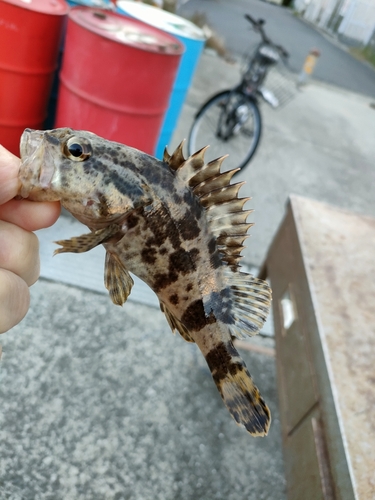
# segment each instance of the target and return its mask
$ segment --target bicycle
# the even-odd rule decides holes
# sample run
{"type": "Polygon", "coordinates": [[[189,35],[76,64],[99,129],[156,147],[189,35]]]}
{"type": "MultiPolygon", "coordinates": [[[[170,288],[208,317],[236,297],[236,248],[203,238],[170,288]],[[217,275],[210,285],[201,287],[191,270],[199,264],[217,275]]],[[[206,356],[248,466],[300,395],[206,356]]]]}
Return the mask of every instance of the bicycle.
{"type": "Polygon", "coordinates": [[[285,49],[279,45],[274,44],[265,33],[264,28],[265,21],[261,19],[256,20],[246,13],[245,17],[252,25],[254,30],[261,36],[261,40],[248,62],[240,83],[234,88],[222,91],[216,94],[203,104],[196,114],[188,138],[188,151],[190,155],[208,144],[216,157],[230,154],[226,164],[226,168],[237,168],[241,169],[246,166],[255,153],[261,137],[262,123],[258,102],[259,97],[274,107],[280,105],[277,97],[263,85],[270,68],[276,65],[281,59],[285,62],[289,55],[285,49]]]}

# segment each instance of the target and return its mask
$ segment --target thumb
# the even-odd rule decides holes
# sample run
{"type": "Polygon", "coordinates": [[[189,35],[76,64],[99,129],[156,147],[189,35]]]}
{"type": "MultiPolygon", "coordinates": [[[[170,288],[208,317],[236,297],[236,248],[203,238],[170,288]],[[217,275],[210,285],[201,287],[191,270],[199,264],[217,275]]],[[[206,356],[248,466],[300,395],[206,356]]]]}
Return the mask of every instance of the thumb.
{"type": "Polygon", "coordinates": [[[0,205],[8,201],[16,196],[18,192],[20,186],[20,182],[18,178],[18,174],[21,160],[7,150],[0,144],[0,205]]]}

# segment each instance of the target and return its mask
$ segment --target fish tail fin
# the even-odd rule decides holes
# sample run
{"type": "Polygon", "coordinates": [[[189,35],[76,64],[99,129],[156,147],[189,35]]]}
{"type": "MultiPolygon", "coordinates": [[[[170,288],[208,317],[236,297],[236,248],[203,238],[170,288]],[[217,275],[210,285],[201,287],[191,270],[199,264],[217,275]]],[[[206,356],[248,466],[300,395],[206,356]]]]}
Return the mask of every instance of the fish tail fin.
{"type": "Polygon", "coordinates": [[[239,354],[230,341],[226,343],[222,342],[216,346],[206,355],[206,359],[216,385],[225,404],[234,419],[240,426],[244,426],[249,433],[253,436],[263,436],[267,435],[271,420],[271,414],[259,391],[253,382],[252,378],[239,354]]]}

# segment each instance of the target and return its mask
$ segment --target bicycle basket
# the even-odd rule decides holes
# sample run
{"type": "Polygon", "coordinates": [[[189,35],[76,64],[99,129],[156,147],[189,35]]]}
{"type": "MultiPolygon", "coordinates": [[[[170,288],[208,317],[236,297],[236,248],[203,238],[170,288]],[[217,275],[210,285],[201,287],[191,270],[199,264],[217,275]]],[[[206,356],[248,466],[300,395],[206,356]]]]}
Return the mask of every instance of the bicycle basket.
{"type": "Polygon", "coordinates": [[[283,63],[280,63],[270,68],[263,85],[264,88],[272,92],[278,101],[279,103],[278,107],[284,106],[292,100],[296,95],[298,91],[297,80],[298,75],[291,72],[283,63]]]}

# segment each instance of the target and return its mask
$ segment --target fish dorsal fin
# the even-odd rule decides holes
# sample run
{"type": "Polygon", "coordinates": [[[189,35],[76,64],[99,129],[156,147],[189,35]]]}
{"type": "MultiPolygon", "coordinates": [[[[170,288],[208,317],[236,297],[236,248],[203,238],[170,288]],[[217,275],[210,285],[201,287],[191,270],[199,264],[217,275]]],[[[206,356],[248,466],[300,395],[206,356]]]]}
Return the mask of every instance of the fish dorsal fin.
{"type": "Polygon", "coordinates": [[[247,236],[247,231],[252,224],[246,222],[251,210],[244,211],[243,206],[250,198],[238,198],[238,192],[244,182],[232,184],[230,183],[233,176],[239,169],[235,169],[222,173],[220,171],[222,162],[226,157],[221,157],[206,164],[194,175],[189,179],[189,184],[195,194],[199,199],[201,204],[206,210],[207,217],[212,231],[216,237],[218,247],[223,256],[223,260],[233,267],[234,272],[237,269],[240,253],[243,248],[243,243],[247,236]]]}
{"type": "Polygon", "coordinates": [[[174,169],[181,180],[190,187],[199,200],[201,205],[205,208],[208,221],[214,235],[223,261],[234,271],[238,271],[244,240],[248,237],[247,231],[253,224],[246,222],[251,210],[244,210],[244,205],[250,198],[238,198],[238,192],[244,182],[231,184],[232,177],[240,169],[235,169],[221,173],[221,166],[225,156],[206,163],[203,158],[207,147],[203,148],[183,161],[182,143],[166,161],[174,169]]]}
{"type": "MultiPolygon", "coordinates": [[[[271,302],[271,291],[268,283],[251,275],[238,270],[244,241],[248,237],[247,231],[253,224],[247,222],[247,217],[253,210],[244,210],[244,205],[250,198],[238,198],[238,192],[244,182],[231,184],[231,179],[238,169],[221,173],[221,166],[225,156],[205,164],[204,155],[207,147],[202,149],[185,160],[182,155],[182,142],[172,155],[167,154],[164,159],[175,172],[181,182],[188,186],[199,200],[205,210],[210,229],[216,239],[217,248],[220,252],[222,261],[227,264],[224,273],[226,282],[230,288],[233,304],[231,315],[233,320],[229,326],[232,335],[240,338],[257,334],[266,320],[271,302]]],[[[178,330],[187,341],[187,334],[183,326],[165,307],[160,306],[165,313],[172,330],[178,330]]],[[[218,307],[223,307],[220,301],[218,307]]]]}
{"type": "Polygon", "coordinates": [[[272,296],[268,283],[249,274],[241,272],[231,273],[227,277],[234,301],[234,306],[232,310],[232,315],[234,323],[229,326],[232,335],[241,339],[247,336],[252,336],[257,334],[261,329],[265,322],[270,308],[272,296]]]}
{"type": "Polygon", "coordinates": [[[186,160],[183,154],[183,148],[185,140],[183,140],[177,147],[174,152],[170,155],[167,149],[168,148],[165,148],[163,157],[163,161],[169,165],[173,170],[177,170],[186,160]]]}

